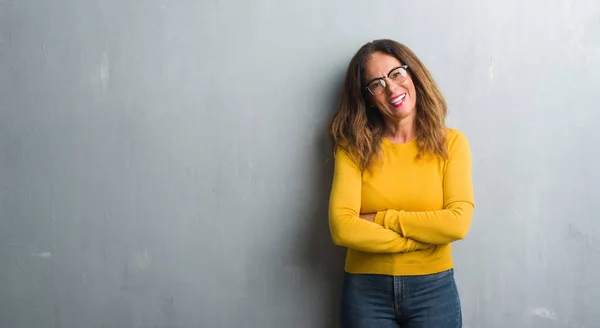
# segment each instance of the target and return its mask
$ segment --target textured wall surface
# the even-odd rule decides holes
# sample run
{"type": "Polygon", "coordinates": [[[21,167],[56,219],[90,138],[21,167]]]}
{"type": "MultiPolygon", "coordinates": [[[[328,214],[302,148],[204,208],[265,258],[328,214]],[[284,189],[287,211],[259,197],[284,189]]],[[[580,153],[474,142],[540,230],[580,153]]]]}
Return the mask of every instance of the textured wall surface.
{"type": "Polygon", "coordinates": [[[598,327],[600,320],[600,191],[599,150],[600,3],[596,1],[446,1],[180,1],[0,0],[0,327],[25,328],[334,327],[345,253],[331,242],[326,218],[332,166],[324,127],[334,108],[346,64],[362,43],[377,38],[394,38],[410,46],[432,71],[448,100],[451,126],[462,130],[471,141],[477,206],[470,236],[455,245],[456,272],[467,328],[500,327],[573,328],[598,327]]]}

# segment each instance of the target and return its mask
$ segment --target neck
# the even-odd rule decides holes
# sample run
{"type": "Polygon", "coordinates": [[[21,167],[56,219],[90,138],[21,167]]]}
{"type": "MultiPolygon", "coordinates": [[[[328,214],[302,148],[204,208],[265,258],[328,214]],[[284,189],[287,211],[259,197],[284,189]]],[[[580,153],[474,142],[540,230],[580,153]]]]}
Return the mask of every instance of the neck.
{"type": "Polygon", "coordinates": [[[391,121],[386,122],[387,131],[386,132],[386,138],[394,143],[405,143],[411,141],[415,136],[416,132],[414,119],[408,118],[398,121],[391,122],[391,121]]]}

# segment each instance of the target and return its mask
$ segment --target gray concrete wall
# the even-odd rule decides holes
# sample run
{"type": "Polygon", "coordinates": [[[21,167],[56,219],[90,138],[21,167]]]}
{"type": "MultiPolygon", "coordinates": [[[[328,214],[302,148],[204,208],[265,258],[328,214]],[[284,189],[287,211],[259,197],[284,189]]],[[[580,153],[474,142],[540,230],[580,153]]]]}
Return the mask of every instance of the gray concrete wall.
{"type": "Polygon", "coordinates": [[[448,99],[451,125],[467,134],[472,146],[477,207],[471,233],[455,247],[457,279],[462,297],[466,327],[598,327],[600,323],[600,194],[599,151],[600,3],[596,1],[378,1],[264,1],[19,1],[1,0],[0,13],[0,328],[186,327],[334,327],[344,252],[330,241],[326,213],[332,171],[325,131],[348,60],[362,43],[375,38],[394,38],[412,47],[432,71],[448,99]]]}

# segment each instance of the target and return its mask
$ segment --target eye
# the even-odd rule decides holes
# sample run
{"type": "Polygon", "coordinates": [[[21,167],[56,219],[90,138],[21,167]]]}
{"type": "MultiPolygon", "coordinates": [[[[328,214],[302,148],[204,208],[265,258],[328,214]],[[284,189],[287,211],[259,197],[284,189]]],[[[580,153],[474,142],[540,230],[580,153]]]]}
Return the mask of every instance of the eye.
{"type": "Polygon", "coordinates": [[[393,72],[391,77],[393,78],[391,79],[397,80],[395,79],[400,79],[403,75],[400,70],[398,70],[393,72]]]}

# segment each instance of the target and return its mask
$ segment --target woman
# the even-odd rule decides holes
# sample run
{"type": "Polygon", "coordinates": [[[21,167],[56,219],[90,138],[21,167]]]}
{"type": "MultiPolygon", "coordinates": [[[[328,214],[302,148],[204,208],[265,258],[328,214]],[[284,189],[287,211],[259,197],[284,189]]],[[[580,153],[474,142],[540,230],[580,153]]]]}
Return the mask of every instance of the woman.
{"type": "Polygon", "coordinates": [[[461,305],[454,277],[451,243],[464,238],[469,230],[474,207],[470,148],[466,138],[460,131],[444,126],[447,110],[445,100],[427,69],[409,48],[393,40],[376,40],[361,47],[351,61],[347,71],[339,109],[332,119],[328,132],[333,144],[335,156],[335,168],[330,199],[329,223],[333,240],[338,245],[348,248],[345,268],[341,308],[341,323],[344,328],[430,327],[435,328],[462,327],[461,305]]]}

